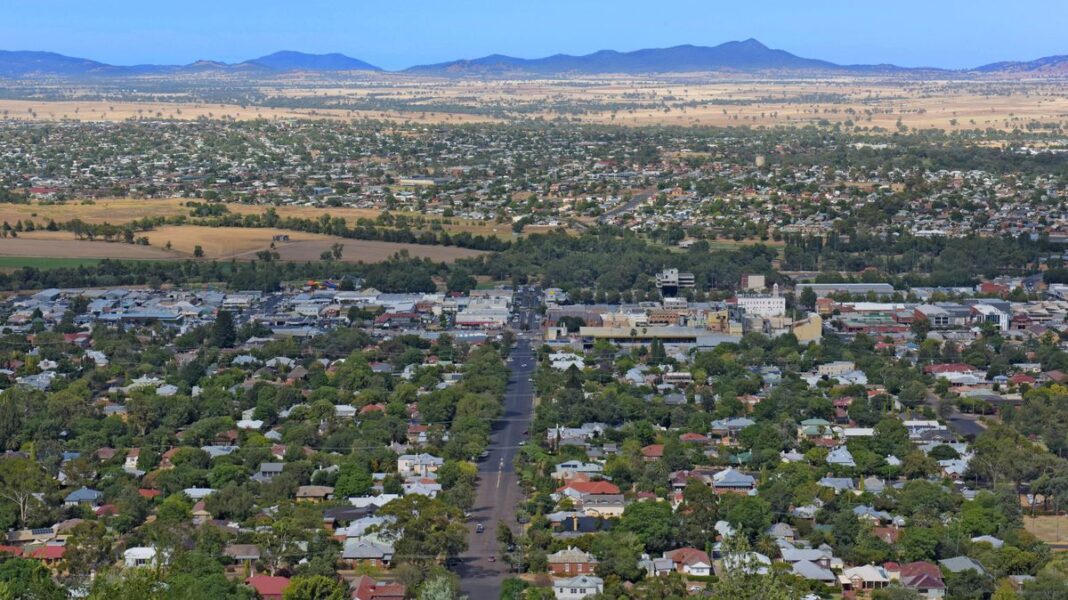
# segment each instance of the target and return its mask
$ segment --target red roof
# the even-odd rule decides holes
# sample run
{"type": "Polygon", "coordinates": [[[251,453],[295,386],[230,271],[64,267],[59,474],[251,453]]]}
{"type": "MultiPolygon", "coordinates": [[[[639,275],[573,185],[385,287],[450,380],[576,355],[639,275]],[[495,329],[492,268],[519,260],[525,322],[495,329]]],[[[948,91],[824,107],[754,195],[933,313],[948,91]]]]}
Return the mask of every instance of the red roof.
{"type": "Polygon", "coordinates": [[[30,554],[31,558],[42,560],[58,560],[63,558],[65,551],[65,546],[50,545],[46,545],[33,550],[30,554]]]}
{"type": "Polygon", "coordinates": [[[683,442],[706,442],[710,440],[707,436],[697,433],[687,433],[680,435],[679,439],[683,442]]]}
{"type": "Polygon", "coordinates": [[[161,495],[161,492],[158,490],[144,488],[140,488],[138,492],[140,496],[149,499],[157,497],[161,495]]]}
{"type": "Polygon", "coordinates": [[[560,492],[567,489],[571,489],[581,494],[621,494],[619,487],[606,481],[575,481],[563,486],[556,491],[560,492]]]}
{"type": "Polygon", "coordinates": [[[663,444],[652,444],[641,449],[643,456],[651,458],[659,458],[663,456],[664,448],[663,444]]]}
{"type": "Polygon", "coordinates": [[[946,364],[936,364],[925,367],[925,372],[933,374],[946,373],[971,373],[975,371],[975,368],[970,365],[962,363],[948,363],[946,364]]]}
{"type": "Polygon", "coordinates": [[[1018,373],[1009,378],[1010,383],[1018,385],[1023,384],[1032,384],[1036,383],[1036,379],[1028,374],[1022,373],[1018,373]]]}
{"type": "Polygon", "coordinates": [[[351,584],[353,600],[403,600],[406,590],[404,585],[396,583],[387,583],[379,582],[369,576],[363,575],[353,580],[351,584]]]}
{"type": "Polygon", "coordinates": [[[4,553],[9,554],[16,556],[22,556],[23,552],[20,548],[13,546],[4,545],[0,545],[0,554],[4,553]]]}
{"type": "Polygon", "coordinates": [[[673,551],[665,552],[664,556],[680,564],[691,565],[699,563],[703,563],[708,565],[712,564],[707,553],[698,549],[690,547],[685,547],[673,551]]]}
{"type": "Polygon", "coordinates": [[[273,597],[281,598],[290,581],[289,578],[277,576],[259,575],[249,577],[245,580],[245,584],[253,588],[263,598],[273,597]]]}

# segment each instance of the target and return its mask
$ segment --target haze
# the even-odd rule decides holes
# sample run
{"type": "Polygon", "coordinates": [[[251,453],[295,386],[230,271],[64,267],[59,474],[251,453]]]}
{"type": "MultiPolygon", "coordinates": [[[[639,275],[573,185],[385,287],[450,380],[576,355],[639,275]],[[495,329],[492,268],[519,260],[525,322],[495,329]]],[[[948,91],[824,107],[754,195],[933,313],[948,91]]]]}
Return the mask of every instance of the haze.
{"type": "Polygon", "coordinates": [[[904,0],[891,5],[837,0],[814,2],[774,1],[742,3],[700,0],[663,0],[652,12],[648,3],[635,0],[591,1],[496,2],[487,0],[432,1],[422,0],[391,3],[312,0],[298,3],[273,0],[212,2],[193,0],[175,5],[118,0],[104,4],[71,0],[37,1],[7,1],[0,29],[4,49],[53,51],[118,64],[157,63],[183,64],[202,58],[235,62],[285,48],[310,52],[341,52],[389,69],[496,53],[532,57],[561,53],[582,54],[606,48],[625,50],[683,44],[714,45],[728,40],[755,37],[772,47],[840,63],[892,63],[904,66],[970,67],[994,61],[1023,60],[1068,52],[1062,32],[1068,27],[1068,12],[1057,0],[1027,0],[1006,4],[990,0],[937,2],[904,0]]]}

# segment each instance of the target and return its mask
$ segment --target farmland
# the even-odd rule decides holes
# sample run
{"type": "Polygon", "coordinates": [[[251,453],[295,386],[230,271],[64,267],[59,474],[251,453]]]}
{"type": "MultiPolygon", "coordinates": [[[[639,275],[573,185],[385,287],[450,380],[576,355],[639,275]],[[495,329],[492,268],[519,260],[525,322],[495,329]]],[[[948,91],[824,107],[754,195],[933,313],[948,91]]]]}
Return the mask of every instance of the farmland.
{"type": "Polygon", "coordinates": [[[68,90],[43,91],[44,100],[11,98],[0,100],[0,117],[30,121],[69,120],[103,122],[150,119],[176,120],[217,119],[241,121],[299,119],[366,120],[427,125],[546,121],[633,126],[791,126],[844,124],[893,130],[898,127],[955,130],[981,128],[1012,130],[1039,123],[1062,122],[1068,113],[1068,100],[1061,80],[936,79],[916,80],[887,77],[832,77],[796,80],[779,80],[687,75],[648,77],[601,76],[564,80],[517,80],[485,81],[414,78],[385,74],[356,80],[272,81],[253,85],[260,100],[256,106],[227,98],[226,86],[200,93],[188,92],[163,97],[148,94],[111,101],[99,100],[89,89],[73,93],[68,90]]]}
{"type": "Polygon", "coordinates": [[[70,232],[33,231],[14,239],[0,239],[0,256],[81,257],[128,259],[171,259],[192,258],[196,247],[200,245],[205,259],[230,260],[257,260],[257,252],[274,249],[282,261],[318,261],[324,251],[329,251],[335,243],[344,246],[341,261],[370,263],[384,261],[399,252],[406,251],[410,256],[448,262],[478,255],[482,252],[462,248],[348,239],[341,237],[265,228],[206,227],[187,225],[174,225],[151,230],[144,234],[149,240],[150,246],[78,240],[70,232]],[[289,241],[275,240],[276,236],[289,236],[289,241]]]}

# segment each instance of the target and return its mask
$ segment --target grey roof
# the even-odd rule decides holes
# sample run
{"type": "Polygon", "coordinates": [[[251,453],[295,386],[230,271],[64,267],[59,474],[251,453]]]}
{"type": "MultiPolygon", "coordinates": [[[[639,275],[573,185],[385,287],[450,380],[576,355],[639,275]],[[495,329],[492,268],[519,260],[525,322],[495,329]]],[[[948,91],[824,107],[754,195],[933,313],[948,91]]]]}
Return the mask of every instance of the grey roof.
{"type": "Polygon", "coordinates": [[[809,580],[832,582],[837,579],[832,571],[808,560],[803,560],[793,563],[792,570],[794,574],[809,580]]]}
{"type": "Polygon", "coordinates": [[[104,495],[100,492],[86,487],[83,487],[68,494],[65,499],[66,502],[91,502],[99,500],[104,495]]]}
{"type": "Polygon", "coordinates": [[[968,570],[973,570],[983,575],[987,574],[986,570],[978,561],[966,556],[957,556],[938,561],[940,565],[950,572],[959,573],[968,570]]]}

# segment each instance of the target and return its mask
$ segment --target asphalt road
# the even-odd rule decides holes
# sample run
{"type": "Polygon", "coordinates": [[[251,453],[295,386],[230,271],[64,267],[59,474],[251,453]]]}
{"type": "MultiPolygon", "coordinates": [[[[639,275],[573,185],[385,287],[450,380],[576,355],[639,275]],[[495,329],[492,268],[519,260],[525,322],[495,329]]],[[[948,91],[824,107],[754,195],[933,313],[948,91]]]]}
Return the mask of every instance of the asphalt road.
{"type": "MultiPolygon", "coordinates": [[[[977,415],[962,413],[954,406],[949,417],[944,419],[949,428],[961,436],[968,437],[974,437],[984,432],[986,428],[979,420],[977,415]]],[[[929,391],[926,398],[927,403],[937,414],[939,402],[939,397],[929,391]]]]}
{"type": "MultiPolygon", "coordinates": [[[[479,477],[475,501],[469,521],[470,536],[469,550],[460,557],[460,563],[455,570],[461,577],[461,591],[472,600],[495,600],[499,598],[502,583],[509,572],[509,565],[500,559],[500,550],[496,539],[497,523],[503,521],[508,523],[517,531],[516,510],[523,497],[514,468],[514,458],[527,434],[533,407],[533,384],[531,380],[536,366],[532,348],[531,335],[525,332],[520,334],[509,358],[510,375],[505,394],[503,416],[494,425],[490,438],[488,456],[479,462],[479,477]],[[483,524],[483,533],[475,532],[477,524],[483,524]],[[488,561],[491,556],[497,558],[495,562],[488,561]]],[[[524,320],[530,317],[520,314],[524,320]]]]}

